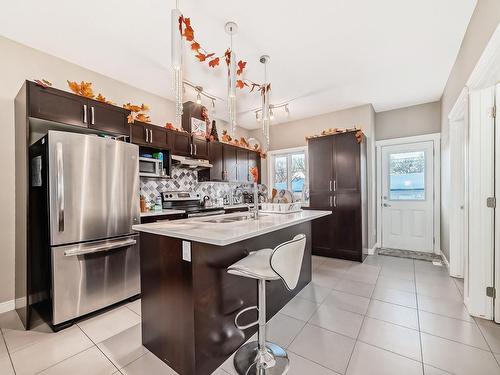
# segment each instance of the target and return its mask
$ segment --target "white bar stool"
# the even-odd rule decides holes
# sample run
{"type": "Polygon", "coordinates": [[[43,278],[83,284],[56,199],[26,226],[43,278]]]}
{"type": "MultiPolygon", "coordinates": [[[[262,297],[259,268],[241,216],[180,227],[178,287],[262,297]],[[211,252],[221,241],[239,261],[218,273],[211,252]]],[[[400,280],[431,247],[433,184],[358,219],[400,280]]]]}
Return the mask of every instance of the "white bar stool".
{"type": "Polygon", "coordinates": [[[272,249],[264,249],[252,252],[246,257],[228,267],[228,273],[258,280],[258,306],[246,307],[235,316],[235,325],[243,330],[259,324],[258,340],[245,344],[238,349],[234,357],[234,365],[237,372],[242,375],[276,375],[287,374],[289,367],[289,361],[286,351],[278,345],[266,341],[266,294],[265,281],[270,280],[277,280],[281,279],[288,290],[293,290],[297,285],[299,279],[306,241],[306,235],[298,234],[291,240],[283,243],[272,249]],[[242,326],[238,324],[238,318],[244,313],[254,309],[258,310],[258,321],[242,326]]]}

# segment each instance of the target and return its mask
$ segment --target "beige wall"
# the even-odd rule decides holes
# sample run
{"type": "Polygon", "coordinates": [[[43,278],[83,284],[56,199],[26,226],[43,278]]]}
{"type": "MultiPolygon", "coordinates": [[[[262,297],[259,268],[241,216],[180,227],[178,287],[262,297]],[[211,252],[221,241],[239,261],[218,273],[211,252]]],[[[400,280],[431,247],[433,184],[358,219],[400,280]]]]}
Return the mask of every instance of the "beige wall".
{"type": "Polygon", "coordinates": [[[488,42],[500,22],[500,0],[478,0],[476,7],[472,16],[465,35],[456,60],[451,72],[443,93],[441,101],[441,131],[442,135],[441,144],[442,150],[441,161],[442,165],[441,182],[441,249],[449,260],[449,210],[448,212],[450,185],[449,132],[448,115],[459,96],[488,42]]]}
{"type": "MultiPolygon", "coordinates": [[[[14,99],[25,79],[32,79],[44,78],[52,82],[54,87],[69,91],[66,80],[87,81],[93,82],[93,87],[96,94],[100,92],[110,100],[120,105],[127,102],[148,104],[151,108],[150,114],[152,122],[158,125],[163,125],[167,122],[173,122],[174,116],[174,103],[166,99],[104,76],[63,60],[4,38],[0,36],[0,124],[2,128],[2,136],[0,140],[0,159],[2,163],[2,178],[3,182],[0,186],[0,235],[2,242],[0,249],[0,303],[14,299],[14,196],[15,192],[14,175],[14,99]]],[[[218,121],[219,135],[227,124],[222,121],[218,121]]],[[[238,135],[248,136],[248,132],[244,129],[240,129],[238,135]]]]}
{"type": "Polygon", "coordinates": [[[376,140],[380,140],[428,134],[441,132],[441,103],[438,101],[393,110],[375,113],[375,136],[376,140]]]}
{"type": "MultiPolygon", "coordinates": [[[[363,130],[367,138],[367,151],[368,155],[367,159],[368,189],[369,203],[368,214],[369,238],[368,245],[370,248],[374,246],[376,241],[376,230],[375,187],[375,113],[372,105],[368,104],[295,121],[273,125],[270,127],[270,151],[302,146],[306,146],[306,137],[311,135],[320,134],[322,130],[329,128],[350,128],[357,127],[363,130]]],[[[262,162],[262,181],[267,184],[268,183],[267,166],[267,162],[262,162]]],[[[250,132],[250,136],[259,139],[263,145],[262,138],[262,129],[256,129],[250,132]]]]}

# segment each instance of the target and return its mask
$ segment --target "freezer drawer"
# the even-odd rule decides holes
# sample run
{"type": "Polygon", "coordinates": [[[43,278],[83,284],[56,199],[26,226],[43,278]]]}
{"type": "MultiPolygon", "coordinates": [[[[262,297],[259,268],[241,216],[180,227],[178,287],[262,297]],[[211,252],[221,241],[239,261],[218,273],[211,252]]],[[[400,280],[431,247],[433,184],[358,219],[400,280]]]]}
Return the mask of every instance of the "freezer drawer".
{"type": "Polygon", "coordinates": [[[140,260],[138,235],[120,238],[51,248],[52,268],[53,325],[56,325],[97,310],[140,293],[140,260]]]}

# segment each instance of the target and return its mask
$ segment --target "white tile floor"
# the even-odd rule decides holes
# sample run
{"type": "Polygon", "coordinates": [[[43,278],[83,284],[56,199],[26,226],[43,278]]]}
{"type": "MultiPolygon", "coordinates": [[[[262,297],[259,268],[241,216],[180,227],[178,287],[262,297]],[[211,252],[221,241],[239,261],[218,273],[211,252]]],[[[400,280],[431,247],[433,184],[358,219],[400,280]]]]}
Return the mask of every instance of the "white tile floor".
{"type": "MultiPolygon", "coordinates": [[[[304,289],[268,323],[268,338],[287,349],[291,362],[290,375],[314,374],[319,375],[389,375],[500,374],[500,325],[469,316],[462,302],[463,283],[448,277],[446,268],[434,266],[427,262],[380,256],[371,256],[362,264],[313,256],[313,282],[304,289]]],[[[167,375],[176,373],[141,345],[140,316],[140,301],[135,301],[79,323],[55,335],[44,325],[26,333],[14,311],[0,315],[0,374],[73,374],[90,374],[167,375]]],[[[218,375],[235,375],[231,357],[213,374],[218,375]]]]}

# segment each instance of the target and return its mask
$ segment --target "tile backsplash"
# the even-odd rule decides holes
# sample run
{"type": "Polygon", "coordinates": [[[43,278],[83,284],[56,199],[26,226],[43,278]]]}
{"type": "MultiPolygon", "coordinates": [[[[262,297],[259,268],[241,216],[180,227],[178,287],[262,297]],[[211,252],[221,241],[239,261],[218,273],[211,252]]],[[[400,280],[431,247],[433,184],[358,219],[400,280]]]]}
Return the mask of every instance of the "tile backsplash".
{"type": "MultiPolygon", "coordinates": [[[[168,191],[192,191],[200,193],[201,196],[208,195],[213,200],[224,197],[224,195],[229,195],[235,188],[240,187],[244,190],[251,190],[251,184],[220,182],[198,182],[197,172],[184,168],[172,166],[171,175],[172,179],[154,179],[141,177],[140,182],[140,194],[144,196],[148,199],[154,201],[161,192],[168,191]]],[[[267,195],[267,187],[264,185],[259,185],[259,191],[267,195]]]]}

